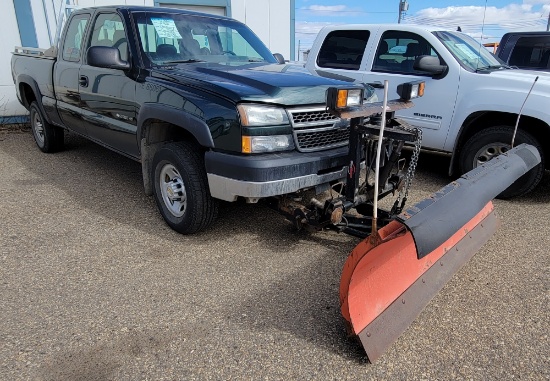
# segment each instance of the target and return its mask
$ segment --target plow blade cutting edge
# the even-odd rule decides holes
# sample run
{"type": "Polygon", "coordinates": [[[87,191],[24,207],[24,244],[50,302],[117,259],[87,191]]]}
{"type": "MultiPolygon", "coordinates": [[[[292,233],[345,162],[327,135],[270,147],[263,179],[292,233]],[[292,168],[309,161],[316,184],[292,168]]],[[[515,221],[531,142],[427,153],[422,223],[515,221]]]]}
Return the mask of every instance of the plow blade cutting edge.
{"type": "Polygon", "coordinates": [[[428,198],[411,207],[377,232],[375,237],[368,237],[358,244],[346,260],[340,282],[340,298],[341,312],[347,322],[349,334],[358,336],[370,362],[374,362],[406,329],[421,311],[453,275],[474,255],[496,230],[498,222],[491,200],[540,162],[540,155],[535,147],[523,144],[467,173],[457,180],[449,184],[428,198]]]}

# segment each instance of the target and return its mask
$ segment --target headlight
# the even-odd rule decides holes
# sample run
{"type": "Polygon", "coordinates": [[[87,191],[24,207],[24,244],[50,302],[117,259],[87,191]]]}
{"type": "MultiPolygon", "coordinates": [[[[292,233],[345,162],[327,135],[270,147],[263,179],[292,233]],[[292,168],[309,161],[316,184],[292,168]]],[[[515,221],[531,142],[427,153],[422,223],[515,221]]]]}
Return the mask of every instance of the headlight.
{"type": "Polygon", "coordinates": [[[284,109],[277,107],[260,105],[246,104],[241,104],[237,106],[241,121],[241,125],[246,126],[264,126],[288,124],[289,123],[287,115],[284,109]]]}
{"type": "Polygon", "coordinates": [[[284,151],[294,149],[293,139],[292,135],[275,135],[271,136],[242,136],[242,153],[262,153],[269,152],[284,151]]]}
{"type": "Polygon", "coordinates": [[[363,93],[364,89],[359,89],[355,88],[351,89],[339,88],[332,87],[327,90],[327,107],[333,110],[340,109],[348,107],[357,106],[361,106],[363,99],[363,93]]]}
{"type": "Polygon", "coordinates": [[[409,82],[398,85],[397,90],[398,94],[402,100],[409,100],[423,96],[425,87],[425,81],[416,81],[414,82],[409,82]]]}

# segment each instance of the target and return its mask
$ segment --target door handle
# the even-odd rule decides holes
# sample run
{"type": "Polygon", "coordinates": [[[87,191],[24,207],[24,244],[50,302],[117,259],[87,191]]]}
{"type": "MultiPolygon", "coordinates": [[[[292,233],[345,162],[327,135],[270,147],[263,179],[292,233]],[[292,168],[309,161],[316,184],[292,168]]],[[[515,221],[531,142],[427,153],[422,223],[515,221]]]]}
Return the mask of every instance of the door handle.
{"type": "Polygon", "coordinates": [[[382,89],[384,88],[384,86],[381,82],[377,81],[372,83],[366,83],[369,85],[373,87],[373,88],[382,89]]]}
{"type": "Polygon", "coordinates": [[[79,85],[82,87],[87,87],[89,82],[88,81],[88,77],[84,75],[81,75],[79,78],[79,85]]]}

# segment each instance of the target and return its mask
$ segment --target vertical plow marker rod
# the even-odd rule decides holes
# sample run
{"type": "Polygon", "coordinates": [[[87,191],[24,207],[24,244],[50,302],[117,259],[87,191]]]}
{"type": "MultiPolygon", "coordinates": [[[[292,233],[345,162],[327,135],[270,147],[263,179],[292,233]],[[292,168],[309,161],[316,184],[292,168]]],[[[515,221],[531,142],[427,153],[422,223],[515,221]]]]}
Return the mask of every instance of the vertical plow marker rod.
{"type": "Polygon", "coordinates": [[[441,189],[428,198],[411,207],[377,232],[375,241],[370,236],[359,243],[346,260],[340,282],[340,298],[341,310],[350,334],[358,336],[371,362],[375,361],[407,328],[429,302],[454,274],[477,252],[496,230],[498,222],[491,200],[540,162],[540,155],[535,147],[523,143],[506,153],[474,169],[441,189]]]}
{"type": "MultiPolygon", "coordinates": [[[[380,167],[380,163],[384,131],[386,124],[386,114],[388,99],[388,80],[384,80],[384,88],[383,103],[382,108],[380,130],[378,140],[376,155],[375,166],[375,176],[374,191],[374,195],[379,195],[379,185],[380,181],[379,177],[380,167]]],[[[377,230],[378,208],[378,197],[374,197],[373,204],[372,232],[371,238],[375,239],[377,230]]]]}

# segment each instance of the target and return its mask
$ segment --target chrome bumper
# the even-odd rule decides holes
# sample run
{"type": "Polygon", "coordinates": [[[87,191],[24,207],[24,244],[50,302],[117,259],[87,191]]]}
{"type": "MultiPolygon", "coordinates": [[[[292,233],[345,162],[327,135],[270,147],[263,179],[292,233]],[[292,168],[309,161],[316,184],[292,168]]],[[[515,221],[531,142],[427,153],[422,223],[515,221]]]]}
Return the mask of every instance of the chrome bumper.
{"type": "Polygon", "coordinates": [[[346,176],[349,168],[345,165],[341,170],[321,175],[313,174],[287,179],[263,182],[254,182],[237,180],[209,173],[207,175],[211,195],[215,198],[231,202],[236,201],[239,196],[247,199],[247,202],[256,202],[261,198],[284,195],[290,193],[339,180],[343,180],[346,176]]]}

